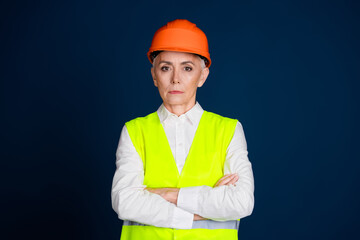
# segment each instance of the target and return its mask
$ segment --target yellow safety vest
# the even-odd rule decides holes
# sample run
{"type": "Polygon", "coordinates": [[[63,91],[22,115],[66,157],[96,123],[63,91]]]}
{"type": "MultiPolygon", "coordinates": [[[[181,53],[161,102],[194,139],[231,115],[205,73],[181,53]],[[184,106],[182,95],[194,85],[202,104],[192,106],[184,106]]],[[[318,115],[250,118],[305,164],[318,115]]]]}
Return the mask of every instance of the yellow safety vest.
{"type": "MultiPolygon", "coordinates": [[[[236,119],[227,118],[211,112],[204,111],[202,115],[181,174],[180,175],[164,130],[156,111],[144,117],[137,118],[125,123],[131,139],[143,162],[144,170],[144,180],[143,184],[149,187],[154,188],[174,187],[178,188],[205,185],[213,187],[216,183],[224,174],[224,163],[226,156],[226,151],[234,133],[237,121],[236,119]]],[[[174,240],[194,240],[198,239],[215,240],[229,240],[238,239],[237,231],[239,224],[239,220],[226,221],[224,222],[209,220],[194,221],[191,229],[179,229],[155,227],[131,221],[124,220],[121,236],[121,240],[174,240]]]]}

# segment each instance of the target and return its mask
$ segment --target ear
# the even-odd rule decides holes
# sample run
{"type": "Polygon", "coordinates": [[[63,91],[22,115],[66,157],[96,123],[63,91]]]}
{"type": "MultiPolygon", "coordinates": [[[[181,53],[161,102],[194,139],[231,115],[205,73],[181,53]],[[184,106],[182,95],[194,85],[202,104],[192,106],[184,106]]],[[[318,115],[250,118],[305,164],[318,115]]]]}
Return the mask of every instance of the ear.
{"type": "Polygon", "coordinates": [[[154,67],[151,68],[151,73],[153,80],[155,86],[158,87],[158,86],[155,74],[154,69],[154,67]]]}
{"type": "Polygon", "coordinates": [[[206,68],[202,69],[202,71],[198,85],[198,87],[202,87],[202,86],[205,82],[209,74],[209,68],[205,67],[206,68]]]}

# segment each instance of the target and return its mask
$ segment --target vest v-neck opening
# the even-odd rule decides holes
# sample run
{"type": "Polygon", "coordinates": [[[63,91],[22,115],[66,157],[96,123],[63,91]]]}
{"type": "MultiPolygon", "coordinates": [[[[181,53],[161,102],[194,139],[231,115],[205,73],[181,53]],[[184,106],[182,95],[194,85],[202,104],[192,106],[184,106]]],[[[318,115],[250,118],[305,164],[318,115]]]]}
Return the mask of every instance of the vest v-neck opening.
{"type": "Polygon", "coordinates": [[[194,135],[193,140],[190,146],[188,154],[185,159],[185,162],[181,172],[180,174],[176,162],[176,160],[173,153],[172,152],[170,144],[168,139],[164,128],[160,121],[158,114],[157,115],[158,122],[159,126],[162,130],[162,134],[165,139],[166,139],[168,150],[169,153],[171,154],[172,158],[174,164],[172,165],[176,168],[176,172],[178,173],[179,180],[180,179],[185,169],[188,164],[188,159],[189,159],[192,152],[193,152],[192,148],[193,150],[194,142],[195,144],[198,137],[197,136],[200,128],[201,131],[202,121],[204,114],[206,114],[206,111],[204,110],[202,114],[196,130],[194,135]]]}

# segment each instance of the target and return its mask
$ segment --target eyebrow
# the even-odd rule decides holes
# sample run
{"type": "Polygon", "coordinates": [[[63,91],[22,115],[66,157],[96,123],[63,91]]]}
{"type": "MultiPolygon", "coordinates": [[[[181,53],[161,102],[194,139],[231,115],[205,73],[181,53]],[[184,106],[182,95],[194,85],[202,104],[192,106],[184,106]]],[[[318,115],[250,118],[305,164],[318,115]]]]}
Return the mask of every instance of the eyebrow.
{"type": "Polygon", "coordinates": [[[172,63],[168,61],[160,61],[159,64],[163,63],[168,64],[170,64],[171,66],[172,63]]]}
{"type": "MultiPolygon", "coordinates": [[[[181,63],[181,65],[190,64],[194,65],[195,67],[195,64],[191,61],[185,61],[181,63]]],[[[163,63],[172,65],[172,62],[166,61],[160,61],[159,64],[163,63]]]]}
{"type": "Polygon", "coordinates": [[[182,65],[186,64],[190,64],[189,63],[195,66],[195,64],[191,61],[186,61],[181,63],[182,65]]]}

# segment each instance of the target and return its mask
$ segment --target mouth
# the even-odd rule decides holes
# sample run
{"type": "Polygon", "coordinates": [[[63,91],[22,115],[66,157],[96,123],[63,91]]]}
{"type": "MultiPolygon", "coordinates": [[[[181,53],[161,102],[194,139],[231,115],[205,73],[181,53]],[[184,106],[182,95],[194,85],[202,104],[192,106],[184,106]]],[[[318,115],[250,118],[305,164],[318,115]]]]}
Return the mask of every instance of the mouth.
{"type": "Polygon", "coordinates": [[[182,94],[184,92],[180,91],[169,91],[170,94],[182,94]]]}

